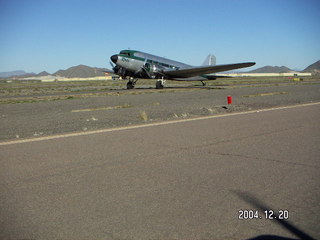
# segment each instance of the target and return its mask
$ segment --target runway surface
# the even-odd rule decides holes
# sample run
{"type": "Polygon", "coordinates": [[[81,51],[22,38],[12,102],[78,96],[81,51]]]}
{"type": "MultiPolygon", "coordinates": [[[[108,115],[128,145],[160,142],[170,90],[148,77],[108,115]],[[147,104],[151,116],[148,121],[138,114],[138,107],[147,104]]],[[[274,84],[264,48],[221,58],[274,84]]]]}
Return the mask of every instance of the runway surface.
{"type": "Polygon", "coordinates": [[[319,238],[320,200],[319,170],[320,166],[320,128],[319,123],[320,107],[318,103],[261,111],[253,111],[228,115],[207,117],[195,120],[128,128],[89,134],[81,134],[74,136],[62,134],[60,138],[43,139],[39,141],[15,142],[0,145],[1,177],[1,222],[0,239],[186,239],[247,239],[267,235],[292,238],[298,238],[297,233],[319,238]],[[266,219],[264,211],[272,209],[276,214],[281,210],[288,212],[288,220],[284,225],[282,221],[266,219]],[[241,210],[258,211],[258,218],[250,219],[239,219],[241,210]],[[289,225],[295,234],[285,229],[289,225]],[[257,205],[263,205],[263,209],[259,209],[257,205]]]}

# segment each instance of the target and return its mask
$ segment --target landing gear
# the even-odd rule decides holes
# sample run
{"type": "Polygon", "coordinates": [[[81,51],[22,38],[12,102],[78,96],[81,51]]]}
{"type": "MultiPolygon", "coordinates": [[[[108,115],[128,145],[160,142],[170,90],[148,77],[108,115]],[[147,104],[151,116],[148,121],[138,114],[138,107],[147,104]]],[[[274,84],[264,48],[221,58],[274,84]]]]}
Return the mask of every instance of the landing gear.
{"type": "Polygon", "coordinates": [[[156,83],[156,89],[163,89],[163,85],[161,81],[162,80],[158,80],[156,83]]]}
{"type": "Polygon", "coordinates": [[[129,81],[127,84],[127,89],[133,89],[134,87],[134,86],[133,82],[129,81]]]}
{"type": "Polygon", "coordinates": [[[130,79],[127,83],[127,89],[133,89],[135,85],[138,80],[139,79],[130,79]]]}
{"type": "Polygon", "coordinates": [[[156,89],[163,89],[165,81],[163,78],[158,80],[157,79],[156,85],[156,89]]]}
{"type": "Polygon", "coordinates": [[[202,85],[205,86],[206,86],[206,82],[201,81],[202,85]]]}

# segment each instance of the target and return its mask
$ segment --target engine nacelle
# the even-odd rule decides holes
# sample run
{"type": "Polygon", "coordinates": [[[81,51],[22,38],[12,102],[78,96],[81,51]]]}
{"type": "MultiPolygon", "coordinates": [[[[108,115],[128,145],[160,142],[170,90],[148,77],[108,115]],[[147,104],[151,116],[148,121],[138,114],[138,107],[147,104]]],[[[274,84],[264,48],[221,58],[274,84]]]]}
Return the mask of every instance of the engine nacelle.
{"type": "Polygon", "coordinates": [[[162,72],[165,68],[163,66],[156,64],[152,64],[151,62],[151,64],[147,62],[147,63],[144,64],[144,69],[146,72],[148,76],[148,77],[153,78],[160,78],[162,75],[161,71],[162,72]]]}

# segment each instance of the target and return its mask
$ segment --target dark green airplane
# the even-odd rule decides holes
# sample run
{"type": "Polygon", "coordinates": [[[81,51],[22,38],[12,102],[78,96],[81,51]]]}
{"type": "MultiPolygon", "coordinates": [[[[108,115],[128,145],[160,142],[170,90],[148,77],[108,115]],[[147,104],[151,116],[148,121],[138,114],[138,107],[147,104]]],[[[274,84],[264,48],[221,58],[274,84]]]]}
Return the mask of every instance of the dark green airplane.
{"type": "Polygon", "coordinates": [[[215,65],[215,58],[212,54],[208,56],[202,66],[193,66],[161,57],[139,51],[131,50],[123,50],[118,54],[111,56],[111,64],[113,68],[113,72],[124,79],[129,78],[127,85],[127,89],[132,89],[139,78],[150,79],[159,79],[156,83],[156,88],[159,89],[163,88],[165,80],[188,81],[201,81],[204,86],[206,80],[215,80],[215,79],[228,76],[213,75],[214,73],[248,67],[255,65],[255,62],[250,62],[231,64],[215,65]]]}

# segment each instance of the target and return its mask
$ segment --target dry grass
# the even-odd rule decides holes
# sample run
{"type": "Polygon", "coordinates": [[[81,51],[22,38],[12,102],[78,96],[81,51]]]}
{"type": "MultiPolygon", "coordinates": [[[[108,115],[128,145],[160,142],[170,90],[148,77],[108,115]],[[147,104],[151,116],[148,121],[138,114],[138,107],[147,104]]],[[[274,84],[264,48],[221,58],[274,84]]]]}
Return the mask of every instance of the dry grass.
{"type": "Polygon", "coordinates": [[[288,94],[288,92],[271,92],[267,93],[261,93],[257,94],[247,95],[242,96],[242,98],[246,98],[257,97],[270,96],[279,95],[288,94]]]}
{"type": "Polygon", "coordinates": [[[127,104],[125,104],[123,105],[112,106],[106,107],[93,108],[87,109],[83,109],[73,110],[70,112],[86,112],[95,111],[108,110],[121,109],[126,108],[130,108],[134,106],[127,104]]]}
{"type": "MultiPolygon", "coordinates": [[[[234,77],[236,78],[218,79],[215,81],[206,81],[208,86],[203,88],[199,82],[187,82],[167,81],[166,88],[160,90],[155,88],[155,84],[156,80],[139,80],[135,89],[131,90],[124,90],[127,82],[123,80],[115,81],[88,81],[56,82],[24,81],[11,81],[13,82],[0,81],[0,104],[21,103],[27,103],[51,101],[62,100],[79,99],[93,97],[135,95],[174,92],[186,92],[202,90],[249,87],[260,86],[275,86],[298,84],[319,84],[319,77],[305,77],[302,82],[293,81],[287,77],[234,77]],[[144,87],[139,89],[139,85],[144,87]]],[[[154,107],[158,105],[158,103],[154,103],[154,107]]]]}
{"type": "Polygon", "coordinates": [[[140,114],[140,119],[144,121],[147,121],[148,120],[148,116],[146,112],[145,111],[141,111],[140,114]]]}

